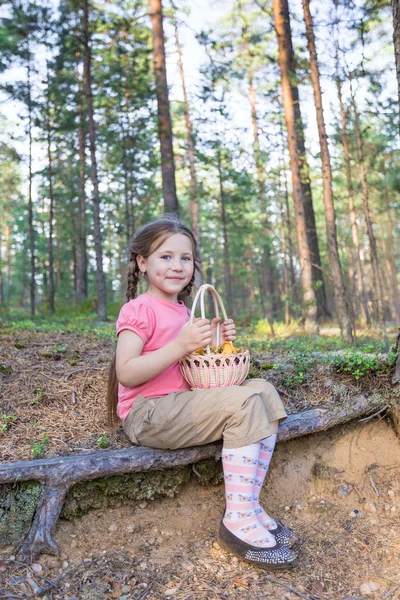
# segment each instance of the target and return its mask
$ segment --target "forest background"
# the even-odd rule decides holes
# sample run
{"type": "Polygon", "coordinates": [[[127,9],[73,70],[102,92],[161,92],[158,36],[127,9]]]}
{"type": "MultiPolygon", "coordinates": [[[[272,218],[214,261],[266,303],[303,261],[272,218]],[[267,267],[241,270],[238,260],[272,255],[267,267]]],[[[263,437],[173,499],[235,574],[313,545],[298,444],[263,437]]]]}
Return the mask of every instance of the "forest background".
{"type": "Polygon", "coordinates": [[[128,240],[140,225],[164,212],[177,212],[194,231],[201,248],[202,280],[214,284],[224,297],[228,311],[242,327],[273,335],[280,329],[301,326],[309,333],[317,333],[324,322],[337,323],[343,339],[351,343],[358,328],[377,326],[382,342],[389,327],[400,324],[400,301],[398,289],[399,235],[399,118],[395,59],[400,47],[398,2],[381,0],[333,0],[323,3],[295,0],[239,0],[215,4],[204,1],[204,18],[190,18],[190,3],[183,0],[129,0],[89,3],[85,0],[13,0],[0,5],[0,86],[3,102],[0,141],[0,303],[5,321],[24,321],[27,327],[54,319],[106,320],[115,318],[125,296],[128,240]]]}

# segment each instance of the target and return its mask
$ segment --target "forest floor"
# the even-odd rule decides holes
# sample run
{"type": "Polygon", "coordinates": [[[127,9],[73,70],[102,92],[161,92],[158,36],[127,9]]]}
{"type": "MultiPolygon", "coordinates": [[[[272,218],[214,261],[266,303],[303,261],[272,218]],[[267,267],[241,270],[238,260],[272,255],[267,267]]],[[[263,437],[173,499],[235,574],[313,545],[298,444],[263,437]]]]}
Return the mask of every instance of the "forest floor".
{"type": "MultiPolygon", "coordinates": [[[[186,484],[177,497],[123,504],[112,508],[93,510],[80,519],[59,521],[55,537],[60,549],[59,557],[43,555],[31,567],[18,563],[10,546],[0,546],[0,598],[30,598],[99,600],[104,599],[137,600],[174,598],[178,600],[221,598],[335,600],[368,598],[400,600],[400,443],[388,419],[377,416],[370,420],[334,428],[328,431],[279,444],[262,495],[263,505],[274,515],[281,517],[300,537],[298,565],[291,571],[267,572],[252,567],[219,549],[216,535],[224,504],[222,486],[201,486],[193,480],[186,484]]],[[[108,366],[113,347],[112,340],[74,333],[46,333],[2,330],[1,352],[4,375],[0,398],[0,433],[1,461],[9,461],[76,453],[130,445],[119,431],[115,440],[108,437],[105,419],[104,398],[108,366]]],[[[353,392],[384,389],[383,378],[366,377],[359,381],[345,375],[328,386],[319,377],[306,383],[300,391],[280,389],[288,409],[326,402],[329,389],[340,384],[353,392]]]]}

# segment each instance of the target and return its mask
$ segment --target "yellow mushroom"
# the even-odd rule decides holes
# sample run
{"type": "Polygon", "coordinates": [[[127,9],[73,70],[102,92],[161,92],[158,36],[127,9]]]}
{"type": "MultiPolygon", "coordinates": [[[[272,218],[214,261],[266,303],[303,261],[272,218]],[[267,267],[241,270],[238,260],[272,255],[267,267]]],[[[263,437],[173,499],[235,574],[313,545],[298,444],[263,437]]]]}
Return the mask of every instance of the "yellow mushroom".
{"type": "Polygon", "coordinates": [[[236,348],[233,346],[232,342],[226,341],[222,343],[222,353],[225,354],[236,354],[237,352],[236,348]]]}

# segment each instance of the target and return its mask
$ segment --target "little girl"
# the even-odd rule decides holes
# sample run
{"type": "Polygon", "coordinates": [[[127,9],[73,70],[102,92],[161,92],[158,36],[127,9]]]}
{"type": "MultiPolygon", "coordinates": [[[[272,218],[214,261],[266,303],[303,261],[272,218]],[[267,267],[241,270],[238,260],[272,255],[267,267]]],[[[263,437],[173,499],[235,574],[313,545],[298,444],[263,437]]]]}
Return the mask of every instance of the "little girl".
{"type": "MultiPolygon", "coordinates": [[[[218,318],[211,320],[198,318],[190,325],[190,312],[185,304],[193,285],[197,263],[197,248],[194,236],[175,216],[168,215],[147,224],[137,231],[131,242],[128,275],[127,303],[122,307],[116,325],[118,340],[115,362],[111,368],[108,392],[108,414],[110,424],[115,426],[119,416],[126,434],[133,444],[163,449],[174,449],[204,444],[223,439],[222,459],[226,499],[226,508],[219,530],[220,545],[248,562],[267,569],[279,569],[292,567],[297,557],[291,547],[296,539],[290,530],[267,514],[259,504],[259,495],[274,449],[279,421],[287,416],[278,394],[272,385],[261,379],[246,380],[241,386],[191,390],[180,373],[179,360],[187,354],[214,343],[218,318]],[[138,281],[143,278],[147,281],[148,291],[136,297],[138,281]]],[[[224,341],[236,340],[235,323],[230,319],[221,324],[224,341]]]]}

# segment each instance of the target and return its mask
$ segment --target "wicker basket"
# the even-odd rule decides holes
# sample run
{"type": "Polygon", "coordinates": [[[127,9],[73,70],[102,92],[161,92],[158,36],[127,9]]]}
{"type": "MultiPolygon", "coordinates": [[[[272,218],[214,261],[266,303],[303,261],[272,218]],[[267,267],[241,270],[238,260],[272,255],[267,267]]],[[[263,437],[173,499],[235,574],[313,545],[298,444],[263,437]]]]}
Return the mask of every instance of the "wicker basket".
{"type": "MultiPolygon", "coordinates": [[[[192,389],[203,389],[219,387],[223,387],[241,384],[246,378],[249,372],[250,360],[250,356],[248,350],[234,354],[212,354],[208,345],[204,356],[195,353],[191,353],[182,358],[180,362],[181,373],[192,389]]],[[[200,287],[193,301],[191,317],[190,322],[193,323],[197,304],[200,298],[201,317],[205,318],[204,296],[207,290],[212,294],[216,316],[219,316],[218,303],[220,306],[224,319],[228,318],[221,298],[213,286],[206,284],[200,287]]],[[[218,324],[216,346],[220,346],[220,324],[218,324]]]]}

